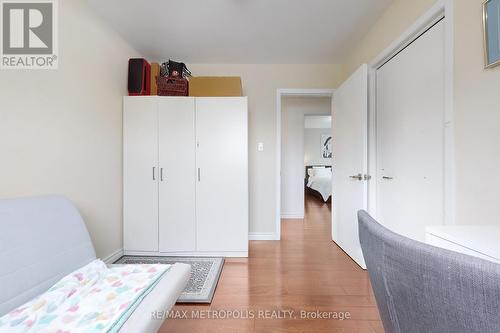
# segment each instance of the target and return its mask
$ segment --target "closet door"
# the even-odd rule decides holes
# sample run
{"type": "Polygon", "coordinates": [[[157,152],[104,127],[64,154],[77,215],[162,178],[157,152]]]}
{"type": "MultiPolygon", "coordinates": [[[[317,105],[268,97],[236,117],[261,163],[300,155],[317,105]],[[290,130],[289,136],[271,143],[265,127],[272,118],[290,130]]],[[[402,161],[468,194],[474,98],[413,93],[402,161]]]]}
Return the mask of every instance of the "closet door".
{"type": "Polygon", "coordinates": [[[405,236],[421,241],[425,241],[425,226],[430,225],[439,225],[444,223],[444,69],[444,41],[445,31],[444,21],[440,21],[380,68],[377,71],[376,108],[377,142],[377,216],[379,221],[392,230],[405,236]]]}
{"type": "Polygon", "coordinates": [[[248,251],[248,158],[247,135],[247,98],[229,98],[196,98],[197,159],[197,189],[196,193],[197,213],[197,250],[208,252],[214,251],[243,252],[248,251]]]}
{"type": "Polygon", "coordinates": [[[195,148],[195,113],[194,98],[184,97],[161,97],[159,103],[159,165],[160,169],[159,180],[159,247],[161,252],[195,251],[196,247],[195,191],[196,181],[195,148]]]}
{"type": "Polygon", "coordinates": [[[150,97],[124,97],[123,127],[123,171],[124,191],[123,198],[124,238],[124,251],[158,251],[158,124],[157,99],[150,97]]]}

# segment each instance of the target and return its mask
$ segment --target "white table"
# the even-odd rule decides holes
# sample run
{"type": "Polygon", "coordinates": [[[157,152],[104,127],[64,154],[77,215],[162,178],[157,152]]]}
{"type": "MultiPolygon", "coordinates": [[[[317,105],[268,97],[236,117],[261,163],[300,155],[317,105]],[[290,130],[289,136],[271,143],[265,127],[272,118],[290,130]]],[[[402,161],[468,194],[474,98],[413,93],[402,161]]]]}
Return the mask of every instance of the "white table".
{"type": "Polygon", "coordinates": [[[500,264],[500,226],[485,225],[479,226],[464,225],[462,226],[430,226],[426,227],[426,242],[431,245],[462,253],[474,256],[495,262],[500,264]]]}

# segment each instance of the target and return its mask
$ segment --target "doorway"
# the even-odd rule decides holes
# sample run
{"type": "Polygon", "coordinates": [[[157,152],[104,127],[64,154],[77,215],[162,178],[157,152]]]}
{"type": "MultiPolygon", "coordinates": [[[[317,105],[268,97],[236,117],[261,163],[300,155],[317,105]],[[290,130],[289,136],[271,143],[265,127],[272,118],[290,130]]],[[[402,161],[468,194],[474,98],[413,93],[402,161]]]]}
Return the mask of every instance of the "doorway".
{"type": "Polygon", "coordinates": [[[277,89],[277,96],[276,120],[277,128],[276,183],[277,200],[276,205],[276,224],[275,239],[281,239],[281,218],[297,219],[304,218],[304,185],[305,177],[304,154],[304,128],[305,114],[332,116],[332,102],[333,90],[329,89],[277,89]]]}
{"type": "Polygon", "coordinates": [[[332,124],[332,115],[304,115],[304,165],[304,180],[305,204],[306,208],[313,203],[320,206],[325,205],[331,207],[332,185],[332,159],[333,155],[332,124]]]}

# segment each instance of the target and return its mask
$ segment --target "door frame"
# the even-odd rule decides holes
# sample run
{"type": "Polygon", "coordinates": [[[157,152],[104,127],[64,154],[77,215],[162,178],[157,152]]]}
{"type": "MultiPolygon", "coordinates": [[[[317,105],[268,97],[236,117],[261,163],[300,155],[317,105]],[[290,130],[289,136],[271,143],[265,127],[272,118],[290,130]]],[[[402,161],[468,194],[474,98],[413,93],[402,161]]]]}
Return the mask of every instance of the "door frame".
{"type": "Polygon", "coordinates": [[[444,122],[443,126],[444,144],[444,197],[443,208],[445,225],[455,225],[455,165],[454,160],[455,156],[454,145],[454,47],[453,0],[440,0],[426,12],[397,39],[374,59],[368,66],[368,78],[369,82],[368,92],[369,96],[368,107],[368,145],[368,154],[369,174],[374,176],[368,184],[368,210],[373,216],[377,217],[376,206],[376,178],[377,174],[376,165],[377,158],[376,141],[377,136],[376,127],[376,91],[377,87],[376,78],[376,70],[405,48],[429,28],[440,20],[444,18],[445,32],[444,56],[445,60],[444,89],[444,122]]]}
{"type": "MultiPolygon", "coordinates": [[[[282,98],[287,96],[308,97],[330,97],[333,101],[334,89],[280,89],[282,88],[276,90],[276,112],[275,116],[276,126],[276,165],[275,174],[276,182],[275,186],[276,196],[275,229],[274,236],[266,239],[275,240],[281,240],[281,147],[281,125],[282,103],[282,98]]],[[[332,118],[333,116],[333,109],[332,111],[332,118]]]]}

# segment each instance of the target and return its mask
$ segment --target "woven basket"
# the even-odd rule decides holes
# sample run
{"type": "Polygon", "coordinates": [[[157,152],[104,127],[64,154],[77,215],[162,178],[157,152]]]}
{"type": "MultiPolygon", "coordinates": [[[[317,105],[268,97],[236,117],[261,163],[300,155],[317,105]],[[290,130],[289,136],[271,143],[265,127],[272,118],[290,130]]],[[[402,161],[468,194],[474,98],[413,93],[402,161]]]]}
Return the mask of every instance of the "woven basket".
{"type": "Polygon", "coordinates": [[[158,96],[188,96],[188,83],[187,79],[172,77],[159,76],[157,79],[158,91],[158,96]]]}

